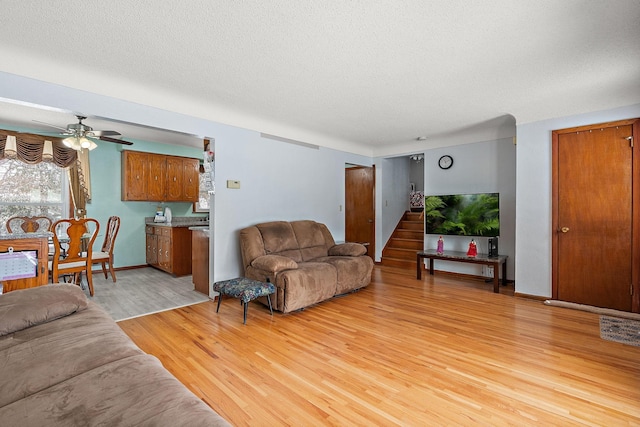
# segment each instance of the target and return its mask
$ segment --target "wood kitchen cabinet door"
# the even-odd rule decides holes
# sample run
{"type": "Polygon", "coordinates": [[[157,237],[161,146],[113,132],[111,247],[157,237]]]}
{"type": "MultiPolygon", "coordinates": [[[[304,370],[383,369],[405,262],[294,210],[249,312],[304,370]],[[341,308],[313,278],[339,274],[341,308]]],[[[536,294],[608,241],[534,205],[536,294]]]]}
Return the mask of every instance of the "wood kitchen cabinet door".
{"type": "Polygon", "coordinates": [[[158,266],[163,270],[170,273],[173,273],[172,256],[172,248],[171,229],[162,229],[162,231],[167,231],[167,233],[163,233],[164,235],[157,236],[158,252],[158,266]]]}
{"type": "Polygon", "coordinates": [[[165,200],[166,186],[166,165],[165,156],[153,154],[149,154],[147,160],[149,169],[148,180],[148,190],[144,200],[155,201],[161,201],[165,200]]]}
{"type": "Polygon", "coordinates": [[[173,156],[127,150],[123,152],[122,171],[122,201],[149,201],[198,202],[199,190],[199,159],[173,156]]]}
{"type": "Polygon", "coordinates": [[[157,237],[155,234],[155,228],[151,226],[146,226],[146,263],[154,266],[158,264],[158,256],[157,237]]]}
{"type": "Polygon", "coordinates": [[[198,159],[186,158],[183,161],[184,181],[183,179],[184,200],[188,201],[197,202],[199,197],[199,171],[200,163],[198,159]]]}
{"type": "Polygon", "coordinates": [[[167,173],[167,178],[166,201],[184,201],[183,189],[184,175],[183,159],[175,157],[166,157],[167,173]]]}
{"type": "Polygon", "coordinates": [[[148,153],[144,153],[131,151],[123,151],[122,156],[122,200],[127,201],[138,201],[147,199],[148,178],[149,172],[148,153]]]}

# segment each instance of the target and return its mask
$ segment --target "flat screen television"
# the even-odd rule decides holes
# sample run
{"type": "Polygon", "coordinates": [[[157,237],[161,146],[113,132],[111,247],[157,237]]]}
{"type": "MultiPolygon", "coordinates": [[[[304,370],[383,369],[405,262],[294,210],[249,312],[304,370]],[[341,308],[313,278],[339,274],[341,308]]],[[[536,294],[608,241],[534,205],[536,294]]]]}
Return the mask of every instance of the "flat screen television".
{"type": "Polygon", "coordinates": [[[480,193],[476,194],[436,195],[425,196],[424,210],[425,214],[425,234],[498,237],[500,233],[499,212],[499,193],[480,193]]]}

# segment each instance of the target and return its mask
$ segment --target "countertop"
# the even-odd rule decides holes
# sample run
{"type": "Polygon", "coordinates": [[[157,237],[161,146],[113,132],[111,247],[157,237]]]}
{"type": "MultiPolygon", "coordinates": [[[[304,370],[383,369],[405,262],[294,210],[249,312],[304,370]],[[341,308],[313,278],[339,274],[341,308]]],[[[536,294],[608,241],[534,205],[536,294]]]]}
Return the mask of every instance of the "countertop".
{"type": "Polygon", "coordinates": [[[53,236],[53,232],[43,231],[38,232],[30,233],[0,233],[0,240],[12,240],[23,239],[44,238],[49,238],[53,236]]]}
{"type": "Polygon", "coordinates": [[[203,217],[173,217],[171,223],[159,222],[154,222],[154,217],[145,217],[145,225],[151,225],[161,227],[174,227],[172,228],[181,227],[208,227],[210,222],[203,217]]]}

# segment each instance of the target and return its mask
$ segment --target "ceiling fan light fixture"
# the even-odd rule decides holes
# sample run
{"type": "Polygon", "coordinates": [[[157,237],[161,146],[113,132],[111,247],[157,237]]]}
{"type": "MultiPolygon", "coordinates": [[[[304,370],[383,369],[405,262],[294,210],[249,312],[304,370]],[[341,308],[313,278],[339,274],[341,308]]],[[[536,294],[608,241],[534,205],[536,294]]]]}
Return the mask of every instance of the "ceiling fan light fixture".
{"type": "Polygon", "coordinates": [[[90,139],[84,136],[79,137],[77,136],[71,136],[62,140],[64,145],[77,151],[80,151],[84,149],[92,150],[97,148],[97,144],[90,139]]]}
{"type": "Polygon", "coordinates": [[[62,142],[66,147],[71,148],[75,150],[80,150],[81,148],[78,141],[77,137],[73,136],[71,136],[62,140],[62,142]]]}
{"type": "Polygon", "coordinates": [[[92,141],[89,139],[85,137],[81,137],[79,140],[80,146],[83,149],[91,149],[92,144],[95,146],[92,148],[95,148],[96,144],[92,141]]]}

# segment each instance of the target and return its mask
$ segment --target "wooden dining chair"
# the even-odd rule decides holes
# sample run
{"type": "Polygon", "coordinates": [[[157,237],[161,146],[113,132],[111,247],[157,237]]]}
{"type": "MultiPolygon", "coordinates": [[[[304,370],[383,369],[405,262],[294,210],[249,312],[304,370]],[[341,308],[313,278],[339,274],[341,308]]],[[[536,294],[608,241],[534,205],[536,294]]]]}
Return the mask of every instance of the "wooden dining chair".
{"type": "Polygon", "coordinates": [[[49,264],[52,282],[57,283],[61,276],[73,276],[75,284],[81,284],[81,276],[83,272],[86,274],[90,295],[94,296],[94,291],[91,268],[92,264],[92,247],[98,233],[100,227],[97,220],[90,218],[82,219],[63,219],[55,222],[52,227],[54,246],[54,254],[49,264]],[[63,244],[65,248],[63,252],[63,244]]]}
{"type": "Polygon", "coordinates": [[[94,264],[100,263],[106,280],[108,278],[106,265],[108,262],[110,272],[113,282],[116,282],[115,272],[113,266],[113,253],[115,245],[115,240],[119,230],[120,224],[120,218],[117,216],[111,216],[108,220],[104,239],[101,250],[93,253],[92,262],[94,264]]]}
{"type": "Polygon", "coordinates": [[[6,228],[8,233],[28,233],[40,231],[49,231],[53,222],[49,217],[43,216],[16,216],[8,219],[6,223],[6,228]]]}

